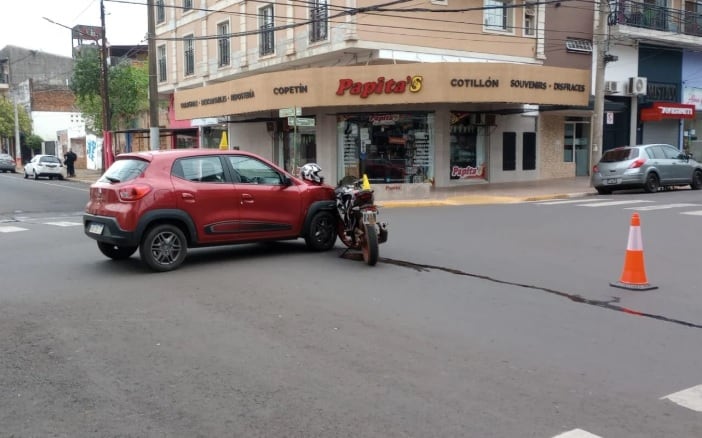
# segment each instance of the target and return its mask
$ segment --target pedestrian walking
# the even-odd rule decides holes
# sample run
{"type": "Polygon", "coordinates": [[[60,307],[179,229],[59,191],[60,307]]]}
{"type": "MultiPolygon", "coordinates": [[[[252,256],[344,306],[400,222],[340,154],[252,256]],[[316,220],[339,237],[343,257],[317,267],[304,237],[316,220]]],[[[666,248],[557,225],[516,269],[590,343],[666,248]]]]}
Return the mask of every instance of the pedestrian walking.
{"type": "Polygon", "coordinates": [[[70,147],[67,152],[64,156],[64,163],[67,167],[67,173],[68,177],[75,177],[75,169],[74,165],[76,160],[77,160],[77,156],[70,147]]]}

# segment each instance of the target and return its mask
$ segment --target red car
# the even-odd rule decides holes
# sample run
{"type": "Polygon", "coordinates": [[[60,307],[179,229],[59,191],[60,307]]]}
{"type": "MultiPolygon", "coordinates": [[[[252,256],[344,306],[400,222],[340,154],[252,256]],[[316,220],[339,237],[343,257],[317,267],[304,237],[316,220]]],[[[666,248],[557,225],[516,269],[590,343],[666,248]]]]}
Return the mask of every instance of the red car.
{"type": "Polygon", "coordinates": [[[263,158],[248,152],[194,149],[181,149],[121,154],[97,182],[91,185],[83,220],[85,234],[96,241],[100,251],[110,259],[127,259],[139,249],[141,260],[153,270],[166,271],[178,268],[186,259],[187,248],[220,245],[303,238],[310,249],[320,251],[332,249],[336,240],[336,224],[334,188],[320,182],[312,182],[295,177],[263,158]]]}

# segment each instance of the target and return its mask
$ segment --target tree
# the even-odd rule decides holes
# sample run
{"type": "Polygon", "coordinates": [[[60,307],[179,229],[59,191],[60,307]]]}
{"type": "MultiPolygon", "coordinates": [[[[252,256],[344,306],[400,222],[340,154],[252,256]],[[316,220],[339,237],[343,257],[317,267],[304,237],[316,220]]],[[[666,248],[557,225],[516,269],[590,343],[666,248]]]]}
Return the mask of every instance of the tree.
{"type": "MultiPolygon", "coordinates": [[[[14,103],[5,97],[0,97],[0,138],[14,138],[15,132],[15,112],[14,103]]],[[[18,106],[19,129],[21,134],[27,134],[31,133],[31,121],[23,106],[18,106]]]]}
{"type": "MultiPolygon", "coordinates": [[[[108,87],[111,116],[111,124],[113,128],[126,128],[131,120],[149,107],[148,94],[148,83],[149,79],[147,65],[134,65],[125,60],[116,66],[109,68],[108,75],[108,87]]],[[[103,131],[101,76],[101,64],[100,55],[97,49],[88,48],[81,51],[75,63],[72,79],[71,88],[76,97],[76,104],[85,117],[88,129],[97,133],[103,131]]]]}
{"type": "Polygon", "coordinates": [[[26,137],[25,143],[26,147],[35,154],[41,153],[42,148],[43,138],[34,134],[32,134],[26,137]]]}

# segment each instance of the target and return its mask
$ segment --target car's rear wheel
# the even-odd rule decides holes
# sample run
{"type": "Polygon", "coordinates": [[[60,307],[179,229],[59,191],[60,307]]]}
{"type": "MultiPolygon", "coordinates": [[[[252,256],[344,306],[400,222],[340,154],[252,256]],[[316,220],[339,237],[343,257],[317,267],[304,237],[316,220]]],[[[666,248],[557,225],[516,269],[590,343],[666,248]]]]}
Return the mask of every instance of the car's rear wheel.
{"type": "Polygon", "coordinates": [[[644,186],[644,190],[649,193],[654,193],[658,191],[660,187],[660,181],[658,175],[654,173],[650,173],[647,177],[644,186]]]}
{"type": "Polygon", "coordinates": [[[335,219],[333,214],[327,211],[320,211],[315,214],[310,222],[309,230],[305,238],[305,240],[307,247],[315,251],[326,251],[332,248],[335,244],[337,235],[335,219]]]}
{"type": "Polygon", "coordinates": [[[601,187],[596,187],[598,194],[603,195],[608,195],[612,193],[611,189],[609,189],[601,187]]]}
{"type": "Polygon", "coordinates": [[[97,242],[98,247],[101,252],[106,256],[114,260],[121,260],[129,258],[133,254],[135,253],[138,247],[136,246],[120,246],[103,242],[97,242]]]}
{"type": "Polygon", "coordinates": [[[33,178],[36,180],[38,180],[39,177],[37,172],[35,171],[34,170],[33,178]]]}
{"type": "Polygon", "coordinates": [[[170,224],[161,224],[149,229],[142,239],[140,247],[140,255],[143,262],[153,270],[161,272],[170,271],[179,267],[183,262],[187,254],[187,241],[183,232],[177,226],[170,224]]]}
{"type": "Polygon", "coordinates": [[[692,178],[691,187],[692,190],[698,190],[702,189],[702,171],[698,170],[696,170],[693,174],[692,178]]]}
{"type": "Polygon", "coordinates": [[[24,179],[28,179],[28,175],[29,176],[27,171],[25,169],[24,174],[24,179]]]}

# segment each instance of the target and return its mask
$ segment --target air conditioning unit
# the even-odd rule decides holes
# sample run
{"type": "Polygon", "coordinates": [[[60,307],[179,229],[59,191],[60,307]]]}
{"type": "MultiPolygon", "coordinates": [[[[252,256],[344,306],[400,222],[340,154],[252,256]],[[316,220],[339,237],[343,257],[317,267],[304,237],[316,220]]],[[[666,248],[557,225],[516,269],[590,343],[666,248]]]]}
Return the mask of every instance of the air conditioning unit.
{"type": "Polygon", "coordinates": [[[617,93],[619,90],[619,83],[616,81],[605,81],[604,88],[605,93],[617,93]]]}
{"type": "Polygon", "coordinates": [[[647,95],[647,78],[643,77],[631,77],[629,80],[629,95],[647,95]]]}

